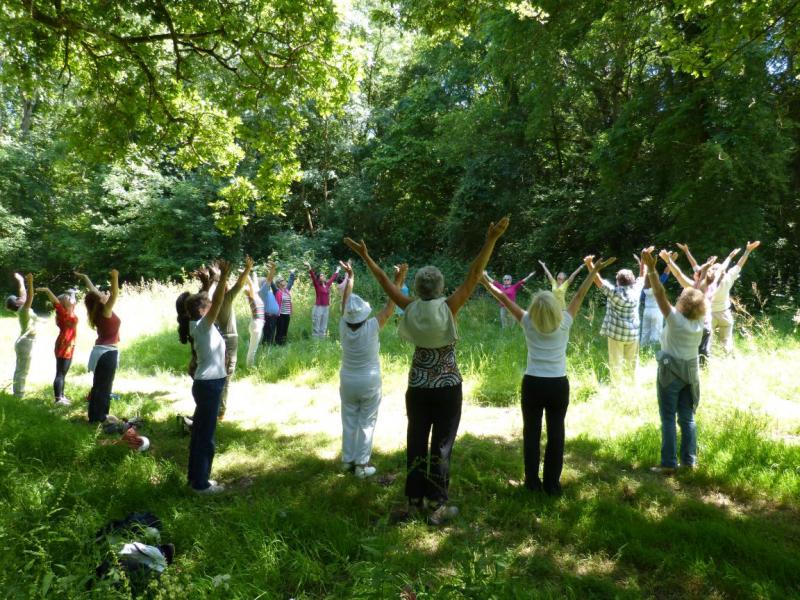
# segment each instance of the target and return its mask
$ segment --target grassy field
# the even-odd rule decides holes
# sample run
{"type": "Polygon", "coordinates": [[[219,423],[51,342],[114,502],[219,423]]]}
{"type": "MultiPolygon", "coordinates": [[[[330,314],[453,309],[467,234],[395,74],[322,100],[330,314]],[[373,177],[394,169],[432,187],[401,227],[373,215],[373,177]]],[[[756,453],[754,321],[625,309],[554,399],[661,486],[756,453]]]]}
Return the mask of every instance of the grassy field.
{"type": "MultiPolygon", "coordinates": [[[[240,355],[225,422],[219,425],[213,475],[232,490],[215,498],[197,497],[184,484],[189,441],[175,427],[175,415],[193,411],[189,379],[184,373],[189,350],[176,341],[173,301],[180,288],[155,285],[126,289],[118,304],[123,342],[112,412],[121,417],[142,415],[153,447],[147,455],[97,443],[108,436],[86,423],[84,396],[91,382],[84,365],[94,338],[81,312],[78,350],[66,387],[73,407],[54,407],[52,397],[54,323],[49,320],[40,328],[25,400],[9,396],[17,326],[12,316],[0,320],[0,529],[0,590],[5,598],[127,598],[126,583],[99,582],[91,593],[84,590],[102,556],[93,536],[101,526],[132,511],[151,510],[164,521],[163,541],[176,544],[176,561],[147,593],[156,598],[401,598],[518,598],[800,598],[800,349],[788,307],[771,318],[740,319],[736,358],[717,360],[703,377],[703,394],[697,416],[700,469],[664,480],[647,471],[658,460],[660,443],[653,357],[645,353],[635,383],[617,390],[607,383],[604,341],[596,335],[604,308],[590,302],[575,323],[569,354],[572,401],[568,414],[564,495],[556,499],[526,492],[509,483],[522,477],[521,430],[517,391],[526,356],[521,330],[499,331],[495,304],[475,298],[460,316],[459,362],[465,377],[465,407],[453,461],[452,497],[463,513],[449,526],[437,529],[420,522],[390,524],[390,511],[403,503],[405,419],[403,397],[411,348],[398,340],[393,322],[382,333],[384,398],[376,432],[374,461],[381,477],[365,482],[338,473],[339,444],[337,319],[331,318],[331,340],[310,340],[309,289],[299,286],[288,346],[263,353],[253,369],[244,368],[247,332],[246,302],[239,303],[240,355]]],[[[357,289],[378,303],[376,288],[362,276],[357,289]]]]}

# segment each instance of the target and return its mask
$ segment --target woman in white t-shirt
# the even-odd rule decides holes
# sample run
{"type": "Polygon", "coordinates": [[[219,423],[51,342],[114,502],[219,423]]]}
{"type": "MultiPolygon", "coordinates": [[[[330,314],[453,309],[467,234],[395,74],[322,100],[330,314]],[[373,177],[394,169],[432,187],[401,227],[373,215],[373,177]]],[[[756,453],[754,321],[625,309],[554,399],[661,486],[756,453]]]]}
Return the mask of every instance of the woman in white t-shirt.
{"type": "Polygon", "coordinates": [[[571,325],[596,275],[616,259],[612,258],[593,265],[586,279],[576,293],[566,310],[562,310],[560,300],[550,291],[540,291],[535,294],[527,312],[521,308],[494,285],[485,273],[481,282],[494,297],[503,304],[524,329],[527,345],[527,366],[522,383],[523,449],[525,468],[525,487],[533,491],[543,490],[550,495],[557,495],[561,493],[560,476],[562,472],[565,434],[565,418],[569,400],[569,384],[566,374],[566,352],[571,325]],[[540,444],[543,412],[546,420],[547,436],[542,479],[539,478],[540,444]]]}
{"type": "MultiPolygon", "coordinates": [[[[658,355],[657,391],[662,433],[661,458],[660,465],[652,468],[654,472],[667,475],[674,473],[677,467],[677,440],[676,417],[681,429],[680,453],[682,467],[694,468],[696,464],[696,428],[694,415],[699,399],[699,373],[698,348],[703,335],[704,319],[707,309],[707,301],[704,292],[694,287],[684,288],[673,307],[670,303],[664,288],[655,271],[655,259],[650,252],[644,252],[641,259],[648,269],[648,276],[654,296],[665,320],[661,338],[661,350],[658,355]]],[[[702,267],[697,282],[703,282],[711,261],[702,267]]]]}
{"type": "MultiPolygon", "coordinates": [[[[197,357],[197,362],[192,389],[192,394],[196,403],[191,434],[188,467],[188,482],[195,492],[205,494],[211,494],[223,491],[225,487],[209,479],[215,451],[215,441],[214,437],[222,393],[225,385],[227,374],[225,359],[225,341],[217,328],[214,324],[225,298],[226,286],[221,283],[216,286],[212,300],[205,291],[191,295],[184,303],[190,318],[189,330],[197,357]]],[[[220,282],[226,282],[231,265],[226,261],[220,260],[217,264],[220,270],[220,282]]],[[[253,264],[248,256],[248,264],[253,264]]]]}
{"type": "MultiPolygon", "coordinates": [[[[379,332],[391,316],[395,304],[390,298],[378,316],[370,318],[371,306],[358,295],[352,294],[354,275],[349,263],[339,262],[346,275],[346,282],[342,298],[342,315],[339,326],[339,337],[342,350],[342,362],[340,370],[340,391],[343,434],[342,439],[342,471],[354,472],[357,477],[364,478],[374,475],[376,468],[369,464],[372,448],[374,430],[381,398],[381,380],[379,354],[380,347],[379,332]]],[[[395,268],[395,285],[402,286],[408,269],[406,263],[395,268]]]]}

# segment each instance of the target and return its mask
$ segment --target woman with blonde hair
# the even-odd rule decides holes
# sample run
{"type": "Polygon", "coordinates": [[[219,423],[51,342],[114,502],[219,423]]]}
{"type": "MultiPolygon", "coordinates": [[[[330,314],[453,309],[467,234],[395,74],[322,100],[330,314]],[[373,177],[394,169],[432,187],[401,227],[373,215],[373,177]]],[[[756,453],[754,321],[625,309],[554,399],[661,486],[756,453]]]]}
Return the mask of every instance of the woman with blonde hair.
{"type": "MultiPolygon", "coordinates": [[[[616,260],[612,258],[592,265],[587,277],[564,311],[559,300],[551,291],[539,291],[534,296],[526,312],[499,290],[485,274],[481,282],[494,297],[502,303],[524,329],[528,349],[527,366],[522,382],[523,448],[525,471],[525,487],[533,492],[543,490],[550,495],[557,495],[561,493],[560,478],[562,472],[565,434],[565,418],[569,402],[569,383],[566,374],[566,353],[570,329],[586,294],[595,278],[602,269],[616,260]],[[546,420],[547,436],[542,479],[539,478],[540,444],[543,412],[546,420]]],[[[587,266],[594,256],[587,256],[587,266]]]]}

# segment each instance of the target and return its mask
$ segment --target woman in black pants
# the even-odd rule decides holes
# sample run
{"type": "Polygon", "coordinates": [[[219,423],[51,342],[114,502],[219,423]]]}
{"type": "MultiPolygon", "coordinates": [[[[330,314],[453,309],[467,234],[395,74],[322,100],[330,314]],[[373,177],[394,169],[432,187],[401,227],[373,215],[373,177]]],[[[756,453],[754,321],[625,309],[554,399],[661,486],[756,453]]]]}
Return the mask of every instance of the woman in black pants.
{"type": "Polygon", "coordinates": [[[414,344],[415,349],[409,374],[406,402],[408,424],[407,433],[407,475],[405,491],[409,504],[408,516],[413,516],[421,510],[427,498],[429,513],[428,520],[437,526],[458,514],[458,509],[449,503],[449,468],[450,456],[460,422],[462,401],[462,379],[456,363],[455,346],[457,338],[455,318],[476,287],[498,240],[508,226],[508,218],[504,217],[496,224],[490,224],[483,246],[472,264],[464,282],[448,297],[444,297],[444,279],[439,269],[428,265],[417,271],[414,283],[417,298],[412,300],[393,283],[368,254],[365,243],[345,238],[345,243],[362,258],[386,293],[404,312],[399,325],[399,335],[414,344]]]}
{"type": "Polygon", "coordinates": [[[551,495],[557,495],[561,493],[560,476],[562,472],[565,434],[565,418],[569,401],[569,385],[566,373],[566,353],[570,328],[586,294],[598,272],[603,268],[614,262],[613,258],[604,262],[600,261],[592,267],[586,279],[576,293],[566,310],[562,311],[560,302],[551,291],[540,291],[535,294],[527,312],[522,309],[495,286],[485,273],[481,281],[486,288],[513,316],[521,325],[525,333],[528,351],[527,366],[522,383],[523,447],[525,470],[525,486],[532,491],[542,490],[551,495]],[[547,437],[542,480],[539,476],[540,444],[543,411],[546,419],[547,437]]]}

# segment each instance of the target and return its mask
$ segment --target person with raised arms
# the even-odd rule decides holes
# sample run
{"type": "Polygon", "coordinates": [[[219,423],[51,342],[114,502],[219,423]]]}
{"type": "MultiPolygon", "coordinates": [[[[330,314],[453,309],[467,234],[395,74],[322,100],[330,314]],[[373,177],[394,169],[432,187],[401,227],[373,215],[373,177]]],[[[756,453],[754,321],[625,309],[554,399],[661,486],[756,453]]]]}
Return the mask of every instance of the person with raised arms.
{"type": "MultiPolygon", "coordinates": [[[[373,435],[381,399],[380,343],[378,334],[392,314],[395,303],[390,297],[382,310],[374,317],[369,318],[372,310],[370,304],[357,295],[352,293],[354,285],[354,274],[349,263],[340,262],[341,267],[347,275],[347,284],[342,295],[342,315],[339,325],[339,338],[342,350],[340,381],[341,414],[343,431],[342,440],[342,470],[353,472],[359,479],[373,476],[377,469],[369,463],[373,442],[373,435]]],[[[394,285],[402,286],[409,267],[405,263],[396,267],[394,285]]]]}
{"type": "Polygon", "coordinates": [[[258,281],[254,272],[247,278],[244,291],[249,303],[251,318],[249,329],[250,338],[246,362],[247,367],[251,368],[254,366],[257,350],[262,337],[265,318],[265,310],[263,301],[258,291],[258,281]]]}
{"type": "Polygon", "coordinates": [[[98,336],[89,357],[87,370],[93,373],[93,384],[88,396],[88,419],[90,423],[105,421],[109,414],[112,389],[115,376],[119,363],[119,331],[121,323],[120,318],[112,311],[119,296],[119,272],[113,268],[110,272],[111,287],[109,292],[102,292],[95,286],[87,275],[76,271],[75,275],[83,280],[89,290],[84,299],[89,325],[97,331],[98,336]]]}
{"type": "Polygon", "coordinates": [[[456,317],[479,283],[497,241],[508,228],[509,218],[504,216],[499,222],[490,224],[482,248],[472,263],[465,279],[450,296],[444,297],[444,277],[436,266],[425,266],[416,272],[414,282],[416,298],[404,295],[369,255],[364,240],[359,243],[345,237],[345,244],[360,256],[389,297],[405,311],[398,326],[399,336],[415,345],[406,393],[407,429],[407,473],[405,493],[410,505],[406,516],[412,517],[422,512],[426,498],[429,511],[428,520],[433,524],[442,524],[458,514],[458,508],[449,503],[450,459],[461,416],[462,402],[462,378],[457,365],[455,349],[457,338],[456,317]]]}
{"type": "MultiPolygon", "coordinates": [[[[523,451],[525,470],[524,486],[531,491],[543,491],[549,495],[561,494],[560,478],[563,468],[565,429],[565,418],[569,403],[569,383],[566,372],[566,354],[571,326],[595,277],[601,270],[614,262],[614,258],[592,264],[586,279],[577,291],[567,308],[563,309],[557,296],[550,291],[539,291],[533,297],[528,310],[524,310],[502,293],[485,274],[481,282],[494,298],[502,303],[524,330],[527,346],[527,367],[522,381],[521,398],[523,421],[523,451]],[[546,420],[547,436],[542,477],[539,477],[540,447],[543,412],[546,420]]],[[[595,257],[587,256],[588,265],[595,257]]]]}
{"type": "Polygon", "coordinates": [[[271,282],[271,288],[275,296],[279,309],[279,313],[276,325],[275,343],[278,345],[285,345],[287,341],[289,325],[293,311],[292,296],[292,290],[296,276],[295,269],[290,269],[288,282],[283,276],[277,278],[277,285],[271,282]]]}
{"type": "Polygon", "coordinates": [[[68,290],[57,297],[48,287],[41,287],[36,289],[37,292],[46,294],[54,308],[56,315],[56,324],[59,330],[55,343],[56,373],[53,384],[55,403],[61,405],[67,406],[71,403],[64,394],[66,376],[72,363],[76,339],[78,318],[74,311],[76,303],[75,289],[68,290]]]}
{"type": "Polygon", "coordinates": [[[542,267],[547,278],[551,286],[551,290],[553,294],[558,300],[562,307],[562,310],[566,309],[566,292],[569,286],[578,274],[585,266],[585,264],[581,264],[568,278],[565,272],[559,272],[555,279],[552,275],[544,262],[540,260],[539,262],[542,267]]]}
{"type": "Polygon", "coordinates": [[[331,289],[340,271],[340,267],[337,267],[331,277],[326,280],[321,269],[316,272],[308,261],[304,261],[304,265],[309,273],[315,293],[315,303],[312,309],[311,319],[312,325],[312,337],[319,339],[325,338],[327,334],[329,314],[331,289]]]}
{"type": "Polygon", "coordinates": [[[276,267],[275,263],[270,261],[266,265],[266,273],[259,289],[259,293],[264,305],[264,324],[262,338],[262,345],[274,345],[276,342],[277,325],[280,313],[280,306],[277,301],[272,288],[276,272],[276,267]]]}
{"type": "MultiPolygon", "coordinates": [[[[496,280],[492,283],[499,289],[502,290],[505,295],[512,301],[516,301],[516,297],[522,287],[534,274],[532,271],[527,276],[515,283],[512,283],[513,279],[511,275],[507,274],[503,276],[502,281],[496,280]]],[[[510,324],[508,317],[508,313],[505,307],[500,303],[500,322],[502,329],[510,324]]]]}
{"type": "MultiPolygon", "coordinates": [[[[209,478],[215,452],[215,433],[222,395],[228,378],[226,359],[227,350],[225,340],[215,325],[227,295],[226,284],[231,265],[226,261],[220,259],[217,263],[220,279],[211,299],[205,291],[189,296],[185,303],[190,320],[190,331],[197,357],[197,365],[192,386],[192,394],[196,405],[192,420],[188,467],[188,483],[195,492],[203,494],[212,494],[224,491],[224,486],[209,478]]],[[[253,264],[248,256],[246,264],[253,264]]]]}
{"type": "MultiPolygon", "coordinates": [[[[646,268],[654,296],[665,319],[661,340],[661,349],[657,354],[658,369],[656,386],[661,424],[661,459],[659,465],[650,469],[654,472],[666,475],[673,474],[677,467],[677,441],[676,418],[681,429],[680,457],[682,467],[693,469],[696,465],[696,427],[694,416],[700,395],[698,348],[702,337],[704,316],[707,310],[707,301],[702,290],[694,287],[684,288],[674,306],[670,303],[655,267],[655,259],[650,248],[642,252],[641,259],[646,268]]],[[[703,280],[711,263],[705,263],[699,280],[703,280]]],[[[659,254],[666,262],[670,255],[665,249],[659,254]]]]}
{"type": "Polygon", "coordinates": [[[22,398],[25,392],[26,382],[30,366],[31,354],[36,334],[37,317],[31,308],[33,299],[33,275],[29,272],[24,279],[20,273],[14,273],[18,286],[18,295],[8,295],[5,303],[6,309],[17,313],[20,327],[20,334],[15,343],[15,353],[16,357],[13,381],[13,395],[18,398],[22,398]]]}

